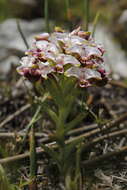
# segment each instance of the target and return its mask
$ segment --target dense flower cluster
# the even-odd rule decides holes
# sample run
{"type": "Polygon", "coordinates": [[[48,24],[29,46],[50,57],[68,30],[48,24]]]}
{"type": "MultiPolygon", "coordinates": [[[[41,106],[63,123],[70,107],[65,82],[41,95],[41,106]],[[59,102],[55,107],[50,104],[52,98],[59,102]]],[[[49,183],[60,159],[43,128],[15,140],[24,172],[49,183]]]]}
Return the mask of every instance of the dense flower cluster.
{"type": "Polygon", "coordinates": [[[35,80],[46,79],[53,74],[59,73],[64,75],[67,77],[73,77],[77,78],[78,82],[81,87],[87,87],[96,84],[100,84],[107,81],[107,74],[104,68],[103,59],[104,50],[101,46],[96,44],[90,35],[90,33],[82,31],[80,27],[70,33],[64,31],[59,28],[56,28],[55,32],[51,34],[47,33],[43,33],[38,36],[36,36],[33,45],[33,47],[26,52],[26,56],[22,58],[20,62],[21,66],[16,69],[20,74],[24,76],[30,80],[34,79],[35,80]]]}

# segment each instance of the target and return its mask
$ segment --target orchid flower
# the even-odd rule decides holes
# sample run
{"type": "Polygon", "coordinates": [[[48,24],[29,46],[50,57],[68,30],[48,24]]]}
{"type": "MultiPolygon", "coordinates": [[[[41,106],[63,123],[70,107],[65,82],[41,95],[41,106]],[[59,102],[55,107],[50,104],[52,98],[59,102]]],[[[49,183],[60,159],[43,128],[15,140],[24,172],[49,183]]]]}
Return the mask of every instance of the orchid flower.
{"type": "Polygon", "coordinates": [[[35,39],[32,48],[26,52],[26,56],[22,58],[20,62],[21,66],[18,67],[17,70],[19,73],[30,80],[38,80],[42,79],[45,80],[53,74],[57,75],[58,74],[64,75],[66,77],[75,77],[80,87],[86,87],[99,84],[97,81],[103,81],[103,80],[107,81],[107,73],[103,67],[104,63],[103,55],[104,51],[103,47],[99,44],[95,43],[89,32],[84,32],[79,27],[70,33],[63,30],[57,30],[51,34],[47,33],[43,33],[35,37],[35,39]],[[65,66],[68,65],[68,67],[65,66]]]}
{"type": "MultiPolygon", "coordinates": [[[[58,151],[53,150],[49,147],[45,145],[42,145],[43,149],[48,153],[57,166],[59,171],[61,180],[67,189],[71,190],[75,184],[75,190],[79,189],[78,185],[81,181],[80,160],[82,148],[82,139],[71,142],[68,145],[65,141],[66,137],[68,138],[68,132],[79,125],[86,118],[88,112],[88,107],[83,105],[81,101],[86,101],[85,98],[80,101],[80,97],[84,94],[84,89],[90,86],[98,85],[97,86],[106,84],[108,77],[106,70],[104,66],[104,60],[103,55],[105,51],[103,47],[99,44],[97,44],[91,36],[89,32],[85,32],[78,28],[69,33],[57,27],[55,31],[51,34],[47,33],[43,33],[35,37],[32,47],[26,51],[26,56],[21,59],[20,64],[21,64],[17,69],[18,73],[23,76],[32,82],[34,82],[35,87],[39,92],[41,91],[40,95],[44,94],[48,94],[48,98],[44,102],[39,99],[38,98],[39,104],[43,105],[41,111],[47,114],[55,126],[52,133],[55,141],[58,146],[58,151]],[[73,169],[74,164],[77,166],[73,169]],[[71,155],[74,158],[70,159],[71,155]],[[37,83],[34,81],[38,81],[37,83]]],[[[96,120],[95,114],[92,114],[95,118],[96,120]]]]}

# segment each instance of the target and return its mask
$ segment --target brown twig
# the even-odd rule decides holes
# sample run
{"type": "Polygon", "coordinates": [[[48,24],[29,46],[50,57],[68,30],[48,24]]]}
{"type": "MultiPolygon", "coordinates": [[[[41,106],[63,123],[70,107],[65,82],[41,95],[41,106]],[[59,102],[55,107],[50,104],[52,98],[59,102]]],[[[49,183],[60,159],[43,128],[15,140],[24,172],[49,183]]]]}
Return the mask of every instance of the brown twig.
{"type": "Polygon", "coordinates": [[[102,97],[101,102],[105,107],[108,112],[112,117],[112,118],[116,119],[114,118],[117,118],[117,114],[112,110],[110,105],[108,103],[104,97],[103,99],[102,97]]]}
{"type": "MultiPolygon", "coordinates": [[[[89,165],[88,166],[96,163],[97,162],[102,161],[113,156],[116,156],[127,151],[127,146],[120,148],[119,150],[108,153],[107,154],[95,157],[94,159],[85,161],[84,164],[85,166],[89,165]]],[[[13,156],[6,158],[0,159],[0,164],[5,164],[7,163],[16,161],[24,159],[29,157],[30,156],[30,152],[26,152],[26,153],[14,156],[13,156]]],[[[40,148],[36,148],[36,152],[37,154],[41,154],[44,153],[44,149],[40,148]]],[[[51,144],[47,145],[53,148],[57,148],[57,145],[55,144],[49,143],[51,144]]],[[[73,140],[75,139],[71,140],[71,143],[73,140]]],[[[69,143],[68,141],[67,143],[69,143]]]]}
{"type": "MultiPolygon", "coordinates": [[[[127,119],[127,113],[125,113],[119,117],[118,118],[113,120],[114,121],[111,121],[104,125],[99,127],[96,129],[86,133],[78,136],[76,137],[74,137],[76,141],[77,140],[83,138],[87,138],[91,136],[95,135],[100,132],[104,132],[107,131],[107,130],[112,128],[116,126],[117,125],[118,125],[122,122],[126,121],[127,119]]],[[[69,139],[68,142],[73,139],[73,138],[71,139],[69,139]]]]}
{"type": "Polygon", "coordinates": [[[88,106],[92,104],[94,99],[94,96],[92,94],[90,95],[89,96],[86,103],[88,106]]]}
{"type": "MultiPolygon", "coordinates": [[[[16,138],[25,136],[27,134],[24,132],[1,132],[0,134],[0,138],[16,138]]],[[[44,137],[45,136],[44,133],[41,133],[37,132],[36,134],[35,132],[35,137],[39,138],[43,137],[44,138],[42,139],[46,139],[49,137],[44,137]]]]}
{"type": "Polygon", "coordinates": [[[127,134],[127,129],[123,129],[123,130],[112,132],[104,135],[100,137],[98,137],[92,140],[92,142],[90,142],[84,145],[83,149],[84,150],[82,151],[87,150],[94,145],[104,140],[104,139],[108,139],[113,138],[119,136],[123,136],[127,134]]]}
{"type": "Polygon", "coordinates": [[[111,84],[111,85],[123,88],[127,88],[127,85],[120,81],[111,80],[110,82],[109,80],[109,84],[111,84]]]}
{"type": "Polygon", "coordinates": [[[113,175],[112,174],[112,178],[114,178],[123,182],[126,182],[127,184],[127,179],[123,178],[124,177],[120,177],[113,175]]]}
{"type": "MultiPolygon", "coordinates": [[[[76,141],[75,140],[89,137],[98,133],[98,132],[105,131],[108,129],[109,129],[121,123],[122,122],[124,122],[127,118],[127,113],[125,113],[117,119],[114,120],[110,122],[103,126],[102,125],[102,129],[99,128],[92,131],[76,137],[70,139],[65,142],[67,143],[71,143],[72,141],[76,141]]],[[[30,153],[28,152],[23,154],[22,154],[6,158],[2,159],[0,159],[0,164],[11,162],[19,160],[26,158],[30,156],[30,153]]],[[[57,147],[56,144],[51,143],[47,145],[50,146],[53,148],[56,148],[57,147]]],[[[42,149],[37,149],[37,154],[43,153],[45,151],[42,149]]]]}
{"type": "MultiPolygon", "coordinates": [[[[90,124],[92,125],[83,126],[72,130],[68,132],[69,137],[71,135],[75,135],[79,133],[81,133],[85,131],[89,131],[94,129],[98,127],[97,124],[90,124]]],[[[0,138],[14,138],[23,137],[27,134],[24,132],[0,132],[0,138]]],[[[45,137],[44,133],[38,132],[36,132],[35,135],[35,137],[40,138],[44,137],[43,138],[43,142],[47,141],[49,138],[47,137],[45,137]]]]}
{"type": "Polygon", "coordinates": [[[90,124],[92,125],[83,126],[72,130],[68,132],[68,135],[74,135],[78,133],[84,132],[85,131],[89,131],[94,129],[98,127],[98,125],[96,124],[90,124]]]}
{"type": "MultiPolygon", "coordinates": [[[[27,158],[30,156],[30,152],[26,152],[26,153],[21,154],[9,157],[1,159],[0,160],[0,164],[5,164],[11,162],[13,162],[27,158]]],[[[40,148],[36,148],[36,154],[42,154],[44,151],[44,149],[43,149],[39,147],[40,148]]],[[[48,146],[51,146],[49,147],[55,148],[56,146],[55,144],[55,146],[52,144],[48,146]]]]}
{"type": "Polygon", "coordinates": [[[18,110],[14,113],[10,115],[4,120],[0,123],[0,128],[1,128],[6,124],[12,120],[17,116],[21,114],[21,113],[25,111],[29,108],[30,108],[31,105],[29,104],[27,104],[23,106],[18,110]]]}
{"type": "Polygon", "coordinates": [[[107,159],[110,159],[123,153],[127,152],[127,146],[125,146],[115,151],[104,154],[105,155],[98,156],[90,160],[86,160],[83,164],[85,167],[94,165],[95,164],[98,162],[101,163],[99,162],[103,161],[107,159]]]}

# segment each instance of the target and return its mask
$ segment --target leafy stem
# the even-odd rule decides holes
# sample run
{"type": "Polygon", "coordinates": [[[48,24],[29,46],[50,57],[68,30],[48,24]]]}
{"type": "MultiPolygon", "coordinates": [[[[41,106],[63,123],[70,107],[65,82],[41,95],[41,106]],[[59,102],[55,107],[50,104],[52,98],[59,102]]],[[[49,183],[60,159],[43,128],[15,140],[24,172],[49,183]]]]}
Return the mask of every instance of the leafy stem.
{"type": "Polygon", "coordinates": [[[56,109],[52,107],[47,108],[46,110],[51,119],[55,124],[56,128],[54,129],[56,130],[54,135],[58,148],[56,151],[44,145],[41,146],[45,149],[45,150],[56,163],[57,166],[61,175],[61,180],[64,184],[66,190],[71,190],[75,185],[75,190],[76,190],[78,189],[77,180],[78,182],[81,176],[80,169],[80,151],[79,146],[81,142],[81,140],[77,140],[74,142],[67,144],[65,142],[66,139],[68,135],[67,135],[70,130],[80,124],[84,118],[85,118],[87,113],[85,111],[80,113],[73,118],[71,115],[73,115],[73,107],[75,108],[77,99],[81,93],[81,90],[77,91],[77,88],[75,88],[75,82],[72,80],[66,80],[66,77],[61,77],[59,81],[57,79],[53,79],[46,81],[46,88],[49,92],[55,105],[56,109]],[[76,165],[76,169],[74,171],[73,165],[76,165]],[[72,176],[73,173],[75,173],[73,178],[72,176]],[[72,117],[73,119],[70,118],[72,117]]]}
{"type": "Polygon", "coordinates": [[[89,30],[89,26],[90,14],[90,0],[84,0],[85,12],[85,18],[86,22],[85,29],[87,32],[89,30]]]}

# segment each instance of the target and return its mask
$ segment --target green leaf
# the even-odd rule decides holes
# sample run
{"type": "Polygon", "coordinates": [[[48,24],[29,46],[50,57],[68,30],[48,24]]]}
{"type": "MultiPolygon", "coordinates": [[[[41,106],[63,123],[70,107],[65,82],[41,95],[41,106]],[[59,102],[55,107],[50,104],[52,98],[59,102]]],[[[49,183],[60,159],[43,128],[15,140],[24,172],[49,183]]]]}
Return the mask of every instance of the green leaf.
{"type": "Polygon", "coordinates": [[[44,111],[45,105],[44,107],[45,102],[47,99],[49,95],[49,93],[45,93],[41,100],[41,104],[38,104],[37,110],[36,111],[34,115],[29,123],[26,127],[26,133],[23,138],[22,142],[22,146],[19,151],[20,153],[22,149],[22,147],[23,147],[28,134],[30,130],[30,129],[33,125],[34,124],[43,116],[40,114],[43,109],[44,111]]]}
{"type": "Polygon", "coordinates": [[[88,113],[87,112],[85,113],[81,113],[75,117],[72,121],[66,124],[66,126],[65,133],[66,133],[72,129],[76,126],[79,125],[82,120],[86,117],[88,113]]]}
{"type": "MultiPolygon", "coordinates": [[[[77,139],[79,140],[74,140],[76,141],[69,143],[70,144],[66,145],[65,152],[65,160],[68,160],[70,157],[72,153],[73,151],[74,153],[74,149],[76,151],[77,144],[78,145],[84,140],[82,139],[77,139]]],[[[72,157],[71,158],[72,160],[72,157]]]]}
{"type": "Polygon", "coordinates": [[[77,90],[75,87],[75,80],[72,79],[64,76],[64,77],[61,81],[60,85],[62,89],[64,97],[67,96],[68,93],[70,96],[70,92],[72,95],[72,92],[77,90]]]}
{"type": "Polygon", "coordinates": [[[0,189],[3,190],[11,190],[9,186],[10,186],[9,182],[6,175],[4,170],[2,166],[0,164],[0,189]]]}
{"type": "Polygon", "coordinates": [[[52,108],[46,110],[46,111],[50,117],[54,122],[56,125],[57,127],[58,123],[58,117],[56,113],[52,110],[50,109],[52,108]]]}
{"type": "Polygon", "coordinates": [[[29,140],[30,152],[30,177],[33,178],[36,176],[37,167],[36,152],[36,148],[35,137],[34,126],[32,126],[31,129],[29,136],[29,140]]]}
{"type": "Polygon", "coordinates": [[[79,144],[80,143],[83,141],[81,139],[70,143],[71,144],[64,144],[64,146],[59,148],[60,156],[59,154],[59,158],[61,165],[62,170],[61,168],[61,170],[64,174],[65,175],[70,171],[74,169],[74,167],[72,166],[76,165],[76,151],[77,147],[79,144]]]}
{"type": "Polygon", "coordinates": [[[3,168],[0,164],[0,190],[20,190],[18,187],[18,186],[10,184],[10,183],[3,168]]]}
{"type": "Polygon", "coordinates": [[[93,24],[92,36],[93,38],[96,31],[96,29],[100,16],[101,16],[100,11],[97,11],[96,15],[94,19],[93,24]]]}
{"type": "Polygon", "coordinates": [[[48,79],[46,82],[46,87],[52,97],[58,107],[60,105],[63,103],[63,97],[62,92],[60,86],[59,86],[57,81],[54,80],[56,79],[50,78],[52,79],[48,79]]]}
{"type": "Polygon", "coordinates": [[[61,166],[59,158],[59,154],[56,150],[55,152],[52,148],[50,148],[47,146],[43,144],[41,145],[44,150],[51,158],[57,165],[59,169],[60,170],[61,170],[61,166]]]}
{"type": "Polygon", "coordinates": [[[68,190],[78,190],[79,189],[78,186],[77,179],[76,181],[74,177],[74,180],[73,180],[71,175],[67,174],[65,180],[65,189],[68,190]]]}
{"type": "Polygon", "coordinates": [[[0,145],[0,153],[3,158],[6,157],[10,156],[9,155],[9,154],[6,150],[6,148],[0,145]]]}

